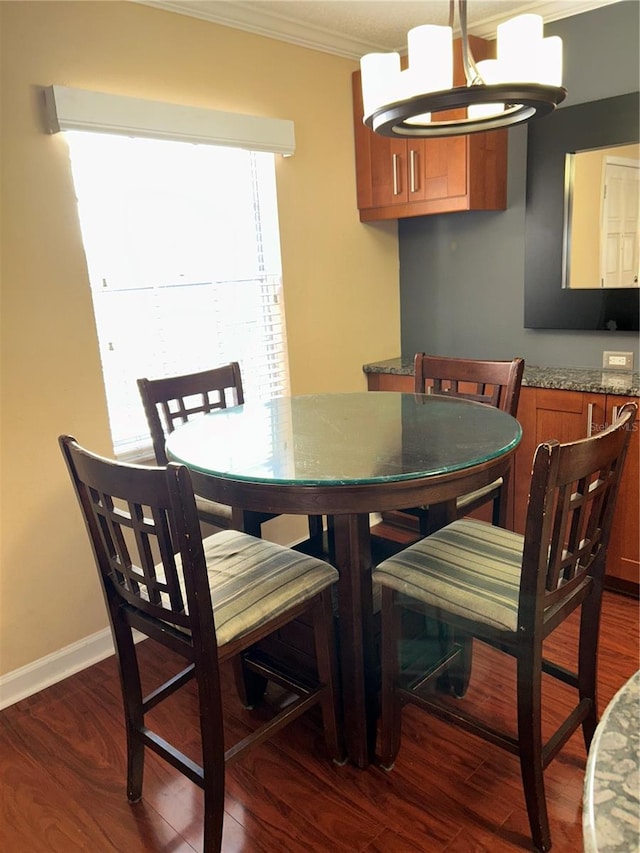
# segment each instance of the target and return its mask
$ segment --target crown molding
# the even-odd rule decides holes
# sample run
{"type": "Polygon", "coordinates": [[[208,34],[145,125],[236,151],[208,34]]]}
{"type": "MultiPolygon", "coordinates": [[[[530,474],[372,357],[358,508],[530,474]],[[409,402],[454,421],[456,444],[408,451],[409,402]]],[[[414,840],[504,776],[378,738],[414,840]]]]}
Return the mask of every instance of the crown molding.
{"type": "MultiPolygon", "coordinates": [[[[269,11],[260,10],[255,2],[249,5],[237,0],[230,2],[214,0],[133,0],[140,4],[192,17],[349,59],[358,60],[366,53],[396,51],[406,53],[406,42],[392,49],[387,45],[352,37],[328,28],[315,26],[269,11]]],[[[473,35],[483,38],[495,39],[497,25],[518,14],[533,12],[541,15],[546,23],[558,20],[618,2],[621,0],[578,0],[570,2],[559,2],[555,0],[524,0],[517,8],[511,8],[509,14],[488,17],[474,22],[469,28],[473,35]]]]}
{"type": "Polygon", "coordinates": [[[470,26],[469,30],[476,36],[487,39],[494,39],[496,35],[496,26],[520,14],[530,13],[540,15],[545,23],[549,23],[586,12],[622,1],[620,0],[573,0],[569,3],[552,0],[543,0],[539,2],[523,2],[521,6],[516,9],[511,9],[508,15],[501,15],[486,17],[470,26]]]}
{"type": "Polygon", "coordinates": [[[365,53],[390,50],[387,46],[359,39],[352,38],[328,29],[316,27],[281,16],[246,7],[240,2],[229,3],[210,0],[206,4],[183,2],[179,0],[134,0],[140,4],[198,18],[214,23],[346,58],[359,60],[365,53]]]}

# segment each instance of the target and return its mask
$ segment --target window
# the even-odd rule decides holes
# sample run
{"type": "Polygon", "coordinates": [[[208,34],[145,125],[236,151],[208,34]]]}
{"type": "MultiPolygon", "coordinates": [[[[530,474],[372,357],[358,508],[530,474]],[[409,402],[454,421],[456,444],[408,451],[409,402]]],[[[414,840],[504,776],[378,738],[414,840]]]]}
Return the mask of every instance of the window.
{"type": "Polygon", "coordinates": [[[289,391],[273,154],[220,146],[77,131],[67,133],[96,321],[114,449],[118,457],[136,456],[151,443],[135,380],[140,376],[157,377],[196,371],[230,361],[240,362],[246,400],[266,399],[289,391]]]}

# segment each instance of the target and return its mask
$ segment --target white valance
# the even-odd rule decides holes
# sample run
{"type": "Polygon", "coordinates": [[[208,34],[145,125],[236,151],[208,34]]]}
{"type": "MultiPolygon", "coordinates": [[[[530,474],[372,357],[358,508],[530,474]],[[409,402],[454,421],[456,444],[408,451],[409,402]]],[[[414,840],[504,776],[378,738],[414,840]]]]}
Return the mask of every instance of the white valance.
{"type": "Polygon", "coordinates": [[[289,120],[253,116],[85,90],[55,85],[44,89],[48,131],[52,133],[68,130],[83,130],[224,146],[276,153],[288,156],[295,152],[294,124],[289,120]]]}

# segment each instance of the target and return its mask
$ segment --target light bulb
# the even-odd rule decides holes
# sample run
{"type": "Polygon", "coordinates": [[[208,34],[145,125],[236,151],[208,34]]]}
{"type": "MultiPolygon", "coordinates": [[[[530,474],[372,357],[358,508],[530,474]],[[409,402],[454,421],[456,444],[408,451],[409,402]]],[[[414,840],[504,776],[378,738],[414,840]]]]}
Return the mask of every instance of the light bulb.
{"type": "Polygon", "coordinates": [[[372,53],[362,57],[360,61],[362,84],[364,115],[369,116],[377,109],[396,98],[392,94],[397,87],[400,74],[400,57],[398,53],[372,53]]]}
{"type": "Polygon", "coordinates": [[[504,70],[505,79],[511,82],[535,82],[539,54],[542,42],[543,30],[543,21],[541,16],[528,14],[516,17],[497,27],[497,57],[504,70]]]}
{"type": "Polygon", "coordinates": [[[452,31],[451,27],[443,26],[423,25],[410,30],[408,34],[408,43],[409,97],[426,93],[451,89],[453,81],[453,60],[452,31]]]}
{"type": "Polygon", "coordinates": [[[540,46],[539,59],[536,78],[536,82],[548,85],[557,86],[562,86],[562,69],[563,47],[561,38],[557,36],[544,38],[540,46]]]}

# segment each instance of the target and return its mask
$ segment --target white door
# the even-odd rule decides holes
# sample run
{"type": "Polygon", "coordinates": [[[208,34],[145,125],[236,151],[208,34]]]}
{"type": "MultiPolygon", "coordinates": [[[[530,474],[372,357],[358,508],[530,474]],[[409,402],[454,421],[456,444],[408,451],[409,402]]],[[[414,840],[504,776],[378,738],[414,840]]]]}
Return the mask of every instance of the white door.
{"type": "Polygon", "coordinates": [[[600,280],[602,288],[619,288],[638,287],[640,268],[639,244],[640,240],[640,170],[638,162],[614,158],[608,158],[604,168],[603,179],[600,280]]]}

